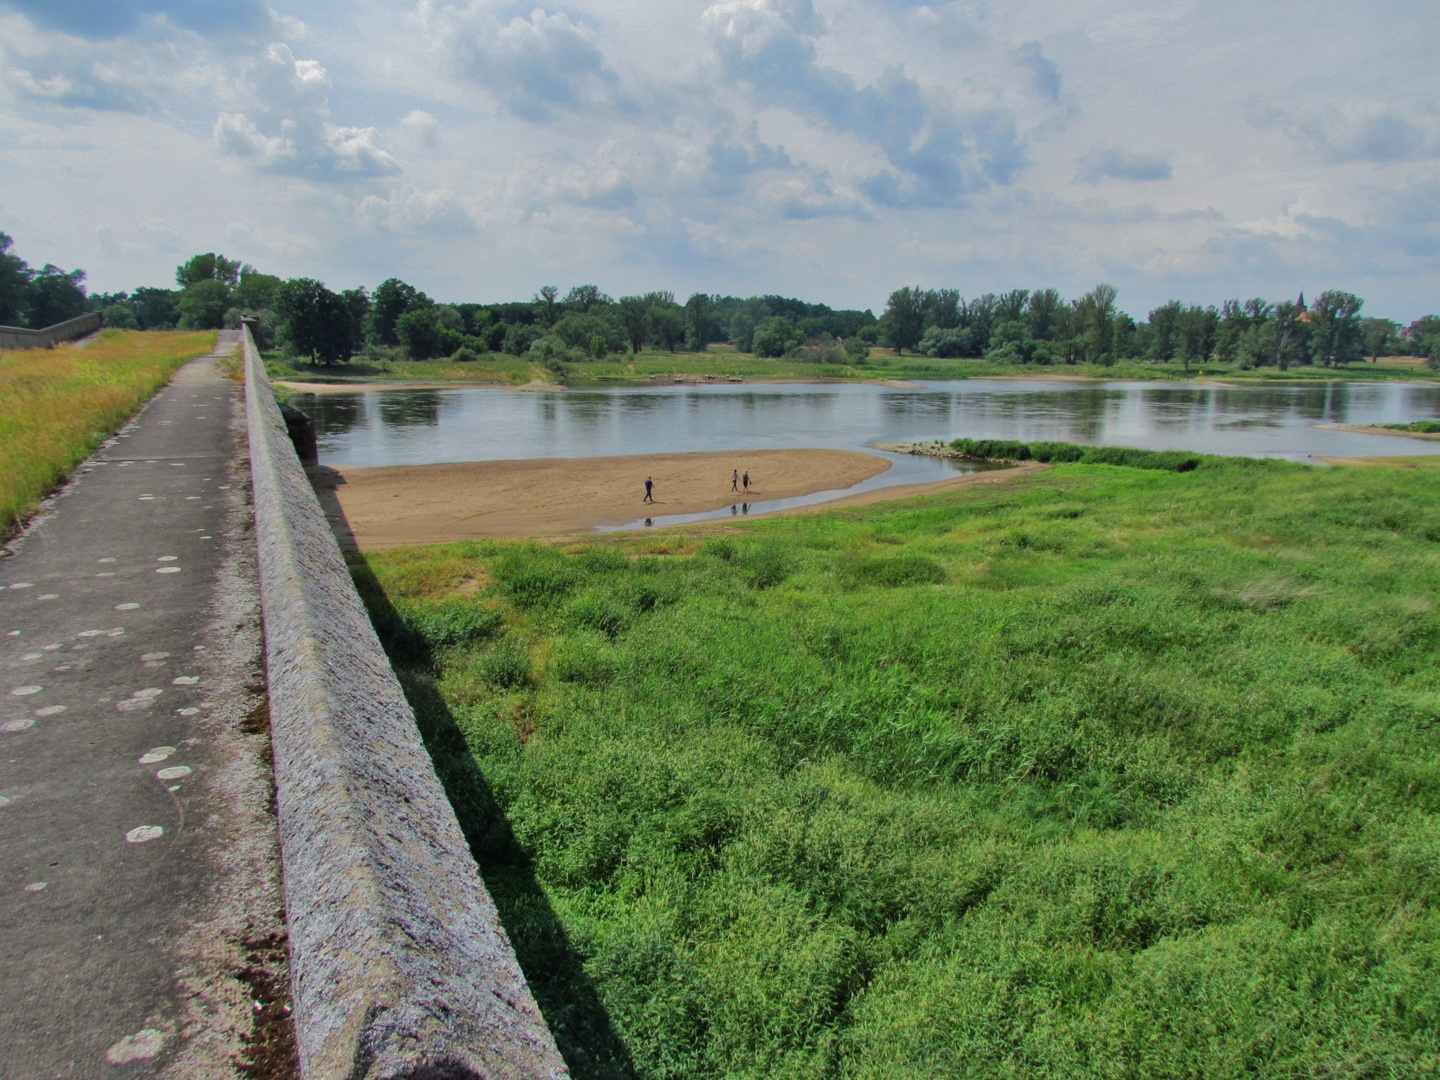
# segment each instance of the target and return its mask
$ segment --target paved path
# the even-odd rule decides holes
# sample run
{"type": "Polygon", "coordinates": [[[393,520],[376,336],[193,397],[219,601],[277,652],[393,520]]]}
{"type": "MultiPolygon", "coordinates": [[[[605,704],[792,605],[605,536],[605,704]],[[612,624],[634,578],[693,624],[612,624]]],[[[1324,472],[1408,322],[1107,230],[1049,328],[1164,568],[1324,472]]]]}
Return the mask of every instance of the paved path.
{"type": "Polygon", "coordinates": [[[241,384],[221,377],[214,357],[191,362],[123,431],[92,458],[0,566],[0,1080],[117,1077],[230,1077],[241,1058],[283,1041],[284,947],[270,778],[241,384]]]}

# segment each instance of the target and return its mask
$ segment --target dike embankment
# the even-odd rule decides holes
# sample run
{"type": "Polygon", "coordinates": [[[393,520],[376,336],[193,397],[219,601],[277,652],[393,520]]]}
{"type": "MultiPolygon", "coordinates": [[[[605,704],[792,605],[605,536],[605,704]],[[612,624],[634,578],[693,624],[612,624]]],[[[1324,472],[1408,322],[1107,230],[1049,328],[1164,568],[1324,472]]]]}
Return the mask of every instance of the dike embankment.
{"type": "Polygon", "coordinates": [[[88,312],[72,319],[38,330],[0,325],[0,349],[19,349],[52,348],[58,344],[96,332],[103,327],[103,315],[98,312],[88,312]]]}
{"type": "Polygon", "coordinates": [[[256,532],[296,1034],[305,1080],[461,1080],[564,1077],[569,1074],[524,978],[417,728],[293,446],[248,329],[243,342],[256,532]]]}

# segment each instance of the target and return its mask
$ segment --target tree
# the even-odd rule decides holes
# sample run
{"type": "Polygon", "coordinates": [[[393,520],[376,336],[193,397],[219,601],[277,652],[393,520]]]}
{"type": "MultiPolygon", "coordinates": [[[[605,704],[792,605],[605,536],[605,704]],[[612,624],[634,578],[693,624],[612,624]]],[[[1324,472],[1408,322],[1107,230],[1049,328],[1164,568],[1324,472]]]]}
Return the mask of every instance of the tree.
{"type": "Polygon", "coordinates": [[[1315,363],[1332,367],[1346,364],[1363,358],[1364,340],[1359,312],[1364,302],[1352,293],[1329,289],[1318,296],[1309,310],[1312,355],[1315,363]]]}
{"type": "Polygon", "coordinates": [[[961,327],[963,320],[962,310],[964,302],[958,291],[953,289],[929,290],[921,294],[921,304],[924,314],[924,325],[938,327],[942,329],[955,329],[961,327]]]}
{"type": "Polygon", "coordinates": [[[172,290],[141,286],[132,293],[129,303],[135,313],[136,320],[140,330],[165,330],[175,328],[180,318],[179,293],[172,290]]]}
{"type": "Polygon", "coordinates": [[[282,283],[282,279],[274,275],[260,273],[248,265],[243,267],[240,272],[239,282],[231,292],[230,300],[232,304],[248,311],[256,312],[273,306],[274,298],[282,283]]]}
{"type": "Polygon", "coordinates": [[[419,307],[429,306],[432,302],[424,293],[397,278],[392,277],[382,282],[373,294],[369,319],[369,338],[377,344],[384,346],[395,346],[400,343],[396,330],[397,323],[401,316],[419,307]]]}
{"type": "Polygon", "coordinates": [[[400,317],[396,325],[396,335],[412,360],[426,360],[441,355],[445,352],[438,309],[433,306],[421,307],[407,312],[400,317]]]}
{"type": "Polygon", "coordinates": [[[714,337],[715,325],[715,302],[708,294],[695,293],[687,301],[685,307],[685,335],[687,348],[692,351],[704,351],[714,337]]]}
{"type": "Polygon", "coordinates": [[[224,316],[229,306],[230,287],[220,279],[209,278],[196,281],[183,290],[178,299],[179,328],[189,330],[219,329],[223,324],[224,316]]]}
{"type": "Polygon", "coordinates": [[[1398,324],[1390,320],[1381,318],[1367,318],[1362,321],[1362,334],[1364,345],[1364,353],[1370,357],[1372,363],[1377,362],[1380,355],[1391,355],[1398,342],[1398,324]]]}
{"type": "Polygon", "coordinates": [[[629,344],[632,353],[638,353],[643,347],[650,333],[650,328],[648,307],[644,298],[639,296],[621,297],[619,304],[619,319],[629,344]]]}
{"type": "Polygon", "coordinates": [[[606,295],[594,284],[574,286],[564,298],[563,307],[567,312],[591,313],[597,308],[609,308],[615,302],[606,295]]]}
{"type": "Polygon", "coordinates": [[[1114,327],[1116,312],[1117,289],[1110,284],[1100,284],[1084,296],[1086,353],[1088,362],[1108,365],[1114,363],[1114,327]]]}
{"type": "Polygon", "coordinates": [[[26,262],[10,250],[13,244],[12,238],[0,231],[0,325],[20,326],[24,321],[29,285],[32,274],[26,262]]]}
{"type": "Polygon", "coordinates": [[[1180,347],[1180,323],[1183,310],[1183,306],[1179,300],[1173,300],[1150,312],[1148,317],[1153,333],[1150,356],[1152,360],[1164,363],[1173,359],[1180,347]]]}
{"type": "Polygon", "coordinates": [[[298,278],[285,281],[275,295],[275,310],[280,320],[280,336],[295,354],[307,357],[312,361],[330,365],[348,360],[360,345],[352,309],[345,300],[316,279],[298,278]]]}
{"type": "Polygon", "coordinates": [[[176,281],[182,290],[204,281],[218,281],[229,287],[233,287],[238,281],[242,267],[238,261],[231,260],[212,252],[194,256],[176,269],[176,281]]]}
{"type": "Polygon", "coordinates": [[[1063,299],[1057,290],[1049,288],[1033,291],[1030,295],[1026,308],[1025,318],[1028,324],[1031,337],[1038,342],[1053,339],[1058,314],[1065,306],[1063,299]]]}
{"type": "Polygon", "coordinates": [[[920,289],[907,286],[892,292],[887,301],[886,309],[880,320],[886,341],[901,355],[907,347],[913,350],[918,343],[925,327],[924,295],[920,289]]]}
{"type": "Polygon", "coordinates": [[[558,289],[552,285],[542,286],[532,302],[537,322],[547,328],[554,325],[560,314],[558,298],[558,289]]]}
{"type": "Polygon", "coordinates": [[[761,320],[754,332],[752,346],[755,356],[766,358],[777,358],[783,356],[795,345],[793,321],[783,316],[768,316],[761,320]]]}
{"type": "Polygon", "coordinates": [[[646,298],[652,300],[648,308],[648,315],[653,341],[656,345],[673,353],[677,346],[684,340],[685,320],[683,311],[674,301],[670,293],[651,293],[646,298]]]}
{"type": "Polygon", "coordinates": [[[78,316],[86,310],[86,293],[82,283],[86,276],[83,270],[64,271],[47,263],[29,282],[27,305],[27,320],[32,328],[43,328],[78,316]]]}

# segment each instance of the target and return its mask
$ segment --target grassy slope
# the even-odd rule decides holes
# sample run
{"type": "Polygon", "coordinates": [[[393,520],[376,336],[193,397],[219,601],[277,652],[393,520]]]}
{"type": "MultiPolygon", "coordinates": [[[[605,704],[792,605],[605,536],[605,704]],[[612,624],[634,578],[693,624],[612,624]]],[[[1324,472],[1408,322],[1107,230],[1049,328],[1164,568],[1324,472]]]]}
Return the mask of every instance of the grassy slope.
{"type": "Polygon", "coordinates": [[[0,353],[0,472],[0,536],[11,531],[33,511],[41,499],[164,384],[186,359],[209,352],[216,338],[214,332],[187,333],[110,331],[83,347],[69,345],[50,350],[19,350],[0,353]]]}
{"type": "Polygon", "coordinates": [[[648,382],[675,376],[758,379],[827,379],[850,380],[974,378],[978,377],[1077,378],[1144,380],[1178,380],[1219,378],[1228,381],[1310,381],[1336,379],[1369,380],[1434,378],[1436,373],[1409,358],[1388,358],[1377,364],[1362,363],[1343,369],[1295,368],[1283,373],[1272,369],[1245,372],[1213,365],[1193,366],[1188,373],[1182,365],[1127,362],[1108,367],[1095,365],[1051,366],[994,364],[983,360],[937,360],[915,355],[895,356],[893,350],[877,349],[863,365],[819,365],[760,358],[723,346],[713,346],[705,354],[648,352],[611,361],[566,365],[563,373],[552,372],[542,364],[498,353],[478,362],[456,363],[446,360],[367,363],[362,361],[331,367],[292,364],[275,356],[267,359],[267,367],[274,378],[304,379],[317,377],[342,381],[377,381],[410,380],[524,384],[534,380],[580,386],[648,382]]]}
{"type": "Polygon", "coordinates": [[[1045,1077],[1434,1075],[1440,1043],[1440,622],[1436,461],[1409,468],[1206,467],[1187,475],[1069,464],[1012,484],[905,504],[551,548],[497,543],[381,552],[356,573],[404,665],[403,678],[540,1000],[579,1076],[1045,1077]],[[397,632],[391,602],[414,629],[397,632]]]}

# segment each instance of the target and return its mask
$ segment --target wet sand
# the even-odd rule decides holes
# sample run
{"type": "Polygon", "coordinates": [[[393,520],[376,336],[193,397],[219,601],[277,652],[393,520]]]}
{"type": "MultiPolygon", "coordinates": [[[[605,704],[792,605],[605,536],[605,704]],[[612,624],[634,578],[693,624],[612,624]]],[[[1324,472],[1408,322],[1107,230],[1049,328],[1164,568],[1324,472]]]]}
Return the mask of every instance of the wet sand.
{"type": "MultiPolygon", "coordinates": [[[[519,537],[583,532],[602,525],[623,525],[652,512],[657,516],[698,513],[725,508],[735,502],[786,498],[848,487],[888,469],[891,463],[877,455],[845,450],[795,449],[708,452],[567,459],[540,459],[375,467],[316,467],[309,471],[322,505],[345,546],[367,549],[492,537],[519,537]],[[731,469],[751,472],[749,495],[730,491],[731,469]],[[655,478],[654,505],[642,503],[646,475],[655,478]]],[[[911,485],[885,490],[882,498],[914,493],[910,488],[936,485],[911,485]]]]}
{"type": "Polygon", "coordinates": [[[1330,424],[1315,425],[1322,429],[1401,437],[1429,441],[1440,441],[1440,434],[1391,429],[1378,425],[1330,424]]]}

